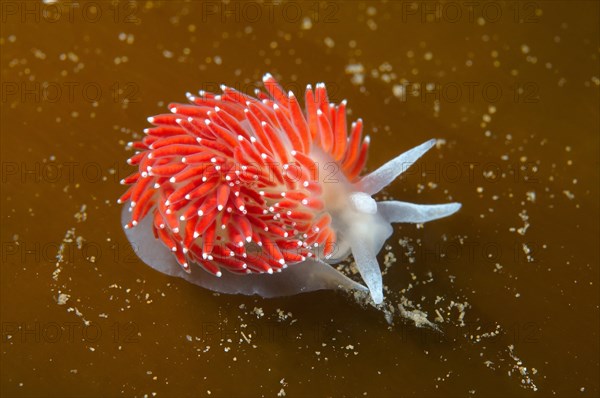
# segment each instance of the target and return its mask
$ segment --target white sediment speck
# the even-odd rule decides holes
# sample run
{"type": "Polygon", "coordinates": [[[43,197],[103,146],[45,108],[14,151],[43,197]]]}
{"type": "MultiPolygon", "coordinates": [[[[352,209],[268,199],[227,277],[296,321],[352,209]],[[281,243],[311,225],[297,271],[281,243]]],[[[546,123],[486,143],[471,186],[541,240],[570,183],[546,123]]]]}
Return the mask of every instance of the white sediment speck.
{"type": "Polygon", "coordinates": [[[571,192],[568,190],[563,190],[563,193],[569,200],[573,200],[575,197],[575,195],[571,192]]]}
{"type": "Polygon", "coordinates": [[[57,298],[57,303],[58,305],[62,305],[66,304],[70,297],[70,295],[63,293],[59,293],[58,297],[57,298]]]}
{"type": "Polygon", "coordinates": [[[357,63],[355,64],[350,64],[346,65],[345,71],[347,75],[352,75],[351,80],[352,84],[357,85],[362,85],[364,82],[364,74],[365,70],[363,65],[361,63],[357,63]]]}
{"type": "Polygon", "coordinates": [[[413,321],[416,327],[420,327],[427,326],[433,329],[438,330],[437,325],[428,320],[426,313],[418,309],[410,310],[405,309],[403,305],[399,303],[398,308],[402,317],[409,319],[413,321]]]}
{"type": "Polygon", "coordinates": [[[307,30],[311,29],[313,25],[310,17],[304,17],[301,23],[301,29],[306,30],[307,30]]]}

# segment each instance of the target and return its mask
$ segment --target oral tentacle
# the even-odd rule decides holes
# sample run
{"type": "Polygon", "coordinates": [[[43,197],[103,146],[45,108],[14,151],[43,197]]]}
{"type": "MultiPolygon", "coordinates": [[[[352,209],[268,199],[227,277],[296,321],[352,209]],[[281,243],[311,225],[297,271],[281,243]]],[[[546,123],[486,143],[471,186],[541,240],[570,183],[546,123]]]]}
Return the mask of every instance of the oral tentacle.
{"type": "Polygon", "coordinates": [[[381,271],[376,256],[359,237],[351,236],[351,249],[357,267],[363,280],[366,284],[370,292],[372,300],[376,304],[381,304],[383,301],[383,285],[381,271]]]}
{"type": "Polygon", "coordinates": [[[389,185],[401,174],[411,166],[430,149],[435,145],[436,139],[432,139],[404,153],[389,161],[377,169],[363,177],[357,184],[358,190],[373,195],[381,191],[385,186],[389,185]]]}
{"type": "Polygon", "coordinates": [[[382,201],[377,203],[377,210],[382,217],[391,223],[423,223],[450,216],[458,211],[461,207],[461,203],[454,203],[431,205],[426,205],[397,201],[382,201]]]}

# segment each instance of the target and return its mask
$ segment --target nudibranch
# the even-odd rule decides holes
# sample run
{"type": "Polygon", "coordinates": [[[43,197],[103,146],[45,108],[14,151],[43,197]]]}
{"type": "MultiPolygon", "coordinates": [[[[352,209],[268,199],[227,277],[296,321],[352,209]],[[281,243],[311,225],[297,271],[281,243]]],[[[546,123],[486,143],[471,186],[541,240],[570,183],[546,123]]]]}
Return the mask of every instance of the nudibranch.
{"type": "Polygon", "coordinates": [[[391,223],[422,223],[451,215],[460,208],[460,204],[420,205],[397,201],[375,201],[372,197],[389,184],[435,144],[432,139],[398,156],[367,175],[360,175],[365,166],[370,138],[362,134],[363,122],[359,118],[347,129],[346,100],[336,105],[329,102],[325,84],[306,87],[303,109],[292,91],[286,93],[270,73],[262,77],[266,92],[256,91],[256,98],[222,84],[220,95],[202,91],[197,96],[187,93],[189,104],[169,104],[170,113],[147,118],[153,127],[145,129],[143,139],[127,144],[136,152],[127,162],[138,170],[121,182],[131,186],[118,201],[123,204],[122,219],[127,236],[137,254],[145,263],[162,272],[218,292],[276,297],[323,289],[359,290],[369,292],[374,303],[383,302],[382,276],[376,256],[393,231],[391,223]],[[351,253],[366,287],[338,271],[333,265],[347,258],[351,253]]]}

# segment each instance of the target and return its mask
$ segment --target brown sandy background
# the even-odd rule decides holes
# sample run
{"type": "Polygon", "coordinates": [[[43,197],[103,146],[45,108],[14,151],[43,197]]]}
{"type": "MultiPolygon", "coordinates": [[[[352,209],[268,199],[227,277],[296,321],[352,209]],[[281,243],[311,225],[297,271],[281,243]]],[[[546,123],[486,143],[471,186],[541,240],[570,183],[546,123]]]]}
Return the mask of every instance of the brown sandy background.
{"type": "Polygon", "coordinates": [[[288,2],[76,2],[4,1],[0,39],[2,90],[1,127],[2,182],[1,213],[1,396],[599,396],[598,215],[599,52],[598,3],[591,1],[483,2],[288,2]],[[353,118],[361,116],[372,139],[368,169],[430,138],[445,140],[382,195],[419,203],[463,202],[459,214],[422,227],[399,225],[379,259],[391,266],[384,277],[389,302],[396,310],[390,327],[379,310],[357,304],[352,297],[331,291],[270,300],[237,296],[221,296],[154,272],[136,259],[121,229],[116,199],[124,189],[117,182],[129,173],[124,146],[147,126],[146,117],[164,111],[168,102],[185,101],[185,91],[216,90],[221,82],[250,92],[267,70],[298,94],[307,83],[327,82],[332,100],[348,99],[353,118]],[[414,317],[422,310],[444,333],[419,328],[398,309],[414,317]]]}

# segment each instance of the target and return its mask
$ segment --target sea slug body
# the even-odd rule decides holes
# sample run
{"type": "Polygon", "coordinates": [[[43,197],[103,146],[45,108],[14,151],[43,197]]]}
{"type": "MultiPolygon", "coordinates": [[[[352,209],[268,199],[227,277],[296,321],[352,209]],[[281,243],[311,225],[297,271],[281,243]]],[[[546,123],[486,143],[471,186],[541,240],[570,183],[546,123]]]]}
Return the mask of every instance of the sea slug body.
{"type": "Polygon", "coordinates": [[[451,215],[460,208],[460,204],[420,205],[396,201],[376,202],[372,197],[389,184],[435,144],[435,140],[430,140],[400,155],[369,174],[360,176],[367,159],[369,136],[363,136],[363,123],[360,118],[347,127],[345,102],[330,104],[324,83],[306,89],[303,110],[293,92],[286,93],[270,74],[265,74],[263,81],[267,92],[258,92],[255,98],[224,85],[220,95],[201,91],[198,96],[187,94],[190,104],[169,104],[170,113],[148,118],[153,127],[146,129],[143,139],[129,144],[136,152],[127,162],[138,170],[121,182],[130,186],[118,201],[124,205],[122,217],[127,236],[140,258],[155,269],[219,292],[249,294],[273,297],[321,289],[368,290],[376,305],[383,301],[382,277],[376,256],[393,231],[391,223],[422,223],[451,215]],[[347,258],[351,253],[366,287],[339,272],[331,265],[347,258]]]}

